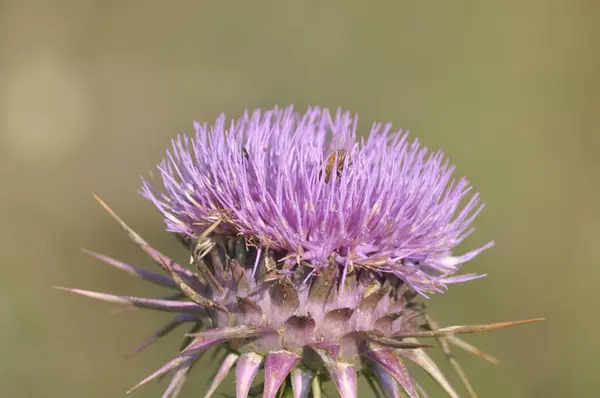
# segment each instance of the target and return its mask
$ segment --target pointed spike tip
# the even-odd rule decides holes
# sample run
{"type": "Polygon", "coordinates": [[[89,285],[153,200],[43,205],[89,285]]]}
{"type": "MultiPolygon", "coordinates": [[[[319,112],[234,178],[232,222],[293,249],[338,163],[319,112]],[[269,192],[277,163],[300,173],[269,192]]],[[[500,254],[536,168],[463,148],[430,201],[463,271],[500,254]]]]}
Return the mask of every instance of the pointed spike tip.
{"type": "Polygon", "coordinates": [[[148,281],[157,285],[172,288],[177,288],[177,284],[170,278],[166,276],[142,269],[107,256],[85,248],[79,249],[84,253],[104,263],[112,266],[133,276],[137,276],[144,280],[148,281]]]}
{"type": "Polygon", "coordinates": [[[457,347],[462,349],[491,363],[497,365],[501,362],[499,359],[490,354],[486,353],[469,343],[468,343],[454,335],[447,336],[448,343],[449,342],[457,347]]]}
{"type": "Polygon", "coordinates": [[[539,322],[544,320],[547,318],[531,318],[531,319],[512,321],[500,322],[485,324],[462,326],[453,326],[427,331],[400,333],[393,336],[395,337],[434,337],[445,336],[455,334],[467,334],[495,330],[519,325],[539,322]]]}
{"type": "Polygon", "coordinates": [[[219,369],[214,377],[210,387],[203,398],[209,398],[211,397],[228,374],[239,357],[240,356],[234,353],[229,353],[223,360],[219,369]]]}
{"type": "Polygon", "coordinates": [[[418,349],[414,350],[400,350],[400,355],[410,360],[420,367],[432,377],[441,388],[445,391],[449,398],[459,398],[458,394],[455,391],[435,362],[424,350],[418,349]]]}
{"type": "Polygon", "coordinates": [[[95,193],[92,193],[93,198],[108,212],[112,215],[116,217],[116,215],[114,212],[102,198],[100,198],[100,196],[95,193]]]}

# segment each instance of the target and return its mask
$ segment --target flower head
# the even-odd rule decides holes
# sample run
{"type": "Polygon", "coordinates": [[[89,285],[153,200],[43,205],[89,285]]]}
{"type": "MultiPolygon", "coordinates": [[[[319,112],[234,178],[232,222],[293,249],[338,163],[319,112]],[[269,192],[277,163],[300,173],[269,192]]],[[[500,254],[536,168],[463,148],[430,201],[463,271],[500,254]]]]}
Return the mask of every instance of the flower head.
{"type": "MultiPolygon", "coordinates": [[[[179,313],[172,321],[142,344],[137,351],[185,322],[193,326],[180,353],[138,385],[173,371],[173,379],[164,397],[176,397],[192,365],[211,347],[223,353],[223,359],[206,396],[210,396],[235,365],[237,398],[261,391],[270,398],[282,389],[291,389],[295,397],[320,396],[320,383],[330,377],[343,397],[357,397],[356,383],[358,371],[388,396],[399,397],[401,388],[409,397],[419,397],[419,386],[405,368],[407,358],[427,371],[452,398],[458,396],[428,355],[420,338],[436,337],[446,355],[450,357],[448,342],[490,360],[495,360],[459,339],[456,334],[509,326],[520,322],[439,328],[427,313],[422,297],[445,290],[448,284],[479,278],[477,274],[457,274],[460,265],[491,246],[493,242],[457,257],[452,250],[472,232],[471,223],[482,207],[467,180],[452,178],[453,168],[441,152],[431,153],[401,131],[393,132],[390,125],[374,124],[367,139],[356,140],[357,119],[346,113],[311,107],[302,116],[290,108],[251,112],[227,125],[223,115],[212,126],[195,124],[195,136],[179,136],[159,168],[164,189],[158,189],[144,179],[142,193],[163,215],[168,230],[174,233],[191,254],[190,268],[179,265],[154,249],[101,202],[142,249],[169,275],[155,274],[93,252],[93,256],[143,279],[175,290],[175,294],[157,300],[69,289],[77,293],[118,303],[179,313]],[[252,385],[260,368],[266,373],[262,387],[252,385]]],[[[452,362],[468,389],[473,391],[456,362],[452,362]]]]}
{"type": "Polygon", "coordinates": [[[164,194],[145,181],[142,192],[163,213],[168,230],[194,239],[215,221],[222,220],[215,234],[241,234],[258,247],[266,247],[286,254],[286,267],[293,268],[301,263],[317,271],[333,262],[346,269],[361,268],[394,275],[417,291],[424,293],[438,290],[447,283],[472,279],[478,275],[451,277],[463,262],[470,260],[492,243],[456,258],[450,251],[471,232],[470,225],[481,209],[477,193],[468,197],[472,190],[466,179],[453,180],[453,168],[441,151],[431,153],[401,130],[391,133],[391,125],[374,124],[367,139],[356,141],[357,119],[346,112],[333,115],[325,109],[311,108],[302,116],[290,108],[250,112],[229,125],[223,115],[211,126],[195,124],[195,137],[179,136],[159,168],[165,189],[164,194]]]}

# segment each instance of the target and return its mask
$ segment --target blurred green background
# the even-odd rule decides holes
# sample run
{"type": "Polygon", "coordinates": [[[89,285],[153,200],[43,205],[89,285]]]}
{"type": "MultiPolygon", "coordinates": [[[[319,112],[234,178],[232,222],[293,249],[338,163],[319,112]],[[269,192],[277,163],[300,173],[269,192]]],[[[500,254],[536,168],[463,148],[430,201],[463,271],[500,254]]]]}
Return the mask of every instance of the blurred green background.
{"type": "MultiPolygon", "coordinates": [[[[599,291],[600,188],[598,182],[600,135],[599,54],[600,8],[595,1],[288,1],[270,2],[55,0],[0,2],[2,104],[0,147],[1,208],[0,247],[4,260],[0,289],[0,397],[118,397],[174,353],[184,329],[134,358],[123,362],[122,356],[169,317],[151,312],[114,313],[113,306],[53,290],[52,284],[125,294],[151,295],[160,292],[80,253],[82,246],[137,264],[153,267],[91,197],[96,191],[127,221],[156,246],[180,260],[187,256],[163,230],[162,218],[137,193],[141,175],[154,168],[173,135],[191,129],[192,120],[211,121],[221,112],[238,117],[243,109],[295,103],[300,111],[310,104],[348,108],[360,114],[363,133],[373,121],[388,121],[410,130],[432,149],[441,147],[481,193],[487,207],[477,221],[478,232],[459,249],[465,251],[494,238],[498,245],[467,265],[466,271],[488,272],[489,276],[433,297],[429,304],[442,325],[464,324],[547,316],[547,322],[469,337],[470,341],[501,358],[498,367],[464,353],[456,353],[481,397],[595,397],[600,386],[596,370],[600,349],[597,338],[599,291]]],[[[182,397],[200,397],[213,364],[198,366],[182,397]]],[[[166,382],[137,390],[136,397],[158,397],[166,382]]],[[[442,397],[442,391],[432,388],[429,396],[442,397]]]]}

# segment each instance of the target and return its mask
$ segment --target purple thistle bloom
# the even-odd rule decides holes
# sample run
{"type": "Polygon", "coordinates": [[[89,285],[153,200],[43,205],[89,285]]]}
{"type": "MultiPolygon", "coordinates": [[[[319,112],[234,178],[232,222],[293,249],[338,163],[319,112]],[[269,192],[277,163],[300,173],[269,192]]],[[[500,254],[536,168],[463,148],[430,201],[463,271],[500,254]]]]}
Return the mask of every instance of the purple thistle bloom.
{"type": "Polygon", "coordinates": [[[492,246],[493,242],[459,257],[452,256],[451,250],[473,231],[470,225],[483,206],[479,205],[478,194],[474,194],[461,210],[460,206],[472,189],[466,179],[452,180],[453,168],[441,151],[430,153],[415,140],[410,142],[407,134],[400,131],[390,133],[391,125],[375,124],[366,140],[356,141],[356,118],[339,110],[334,117],[326,110],[311,108],[302,116],[289,108],[264,111],[257,110],[228,125],[223,115],[211,126],[195,124],[195,137],[180,136],[159,167],[166,193],[159,192],[145,180],[142,192],[163,213],[168,230],[194,238],[217,220],[224,220],[217,232],[240,234],[254,241],[256,245],[288,253],[287,267],[292,268],[302,261],[318,270],[333,261],[347,269],[362,268],[393,274],[420,293],[438,291],[447,283],[460,282],[479,277],[472,275],[450,278],[460,265],[492,246]],[[335,172],[326,171],[335,162],[335,172]]]}
{"type": "Polygon", "coordinates": [[[90,253],[108,264],[153,283],[175,290],[175,294],[156,299],[112,295],[75,289],[67,290],[106,301],[176,313],[176,317],[134,350],[134,354],[184,323],[193,324],[180,353],[135,387],[173,371],[173,378],[163,397],[177,397],[192,366],[210,347],[223,352],[223,358],[206,396],[211,396],[228,373],[235,367],[237,398],[261,393],[268,398],[289,389],[295,397],[320,397],[320,386],[328,374],[342,397],[356,397],[358,371],[384,396],[399,397],[402,391],[411,398],[420,396],[420,387],[408,372],[404,360],[412,361],[429,373],[451,398],[458,396],[423,348],[422,338],[435,338],[473,396],[472,388],[450,352],[449,342],[491,361],[496,360],[460,339],[455,334],[495,329],[533,320],[440,329],[428,316],[422,297],[445,290],[448,284],[469,281],[482,275],[457,273],[461,265],[492,246],[493,242],[456,257],[452,250],[472,232],[471,223],[483,207],[465,179],[453,180],[453,168],[441,152],[430,153],[401,131],[391,132],[391,125],[374,124],[367,139],[356,139],[357,118],[339,111],[333,116],[326,109],[310,108],[301,116],[290,108],[250,112],[228,125],[223,115],[212,126],[195,124],[195,137],[179,136],[159,167],[164,190],[157,189],[144,179],[142,192],[164,216],[167,230],[174,233],[190,252],[195,271],[177,264],[151,247],[100,201],[132,238],[169,276],[152,273],[95,253],[90,253]],[[253,387],[255,377],[262,367],[265,375],[264,384],[253,387]]]}

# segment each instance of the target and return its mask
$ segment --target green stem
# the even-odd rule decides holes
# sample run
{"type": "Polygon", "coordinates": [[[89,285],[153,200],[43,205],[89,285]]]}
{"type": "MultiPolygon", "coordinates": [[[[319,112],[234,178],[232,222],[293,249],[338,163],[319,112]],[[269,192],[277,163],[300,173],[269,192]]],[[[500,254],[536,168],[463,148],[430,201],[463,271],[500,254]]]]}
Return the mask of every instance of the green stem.
{"type": "Polygon", "coordinates": [[[314,377],[312,383],[312,397],[315,398],[321,398],[321,390],[320,381],[318,375],[314,377]]]}
{"type": "Polygon", "coordinates": [[[293,390],[291,382],[291,378],[292,377],[288,376],[285,381],[284,385],[280,390],[279,398],[293,398],[293,390]]]}

